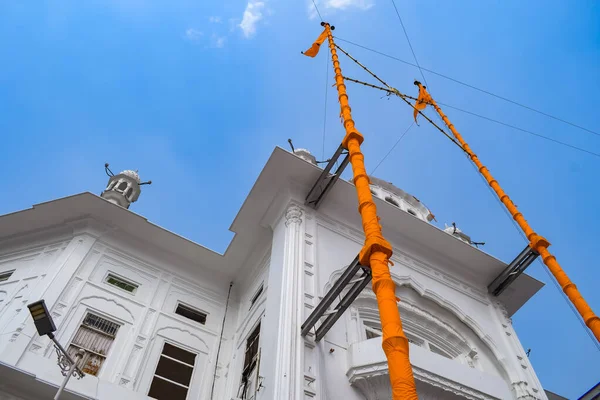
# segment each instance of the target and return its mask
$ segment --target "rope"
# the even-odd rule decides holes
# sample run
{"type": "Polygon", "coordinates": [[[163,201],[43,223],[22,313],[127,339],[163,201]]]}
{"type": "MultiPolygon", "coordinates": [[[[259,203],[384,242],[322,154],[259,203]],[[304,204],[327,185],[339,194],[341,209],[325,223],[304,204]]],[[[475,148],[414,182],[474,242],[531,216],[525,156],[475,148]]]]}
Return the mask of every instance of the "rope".
{"type": "Polygon", "coordinates": [[[391,89],[391,87],[385,82],[356,59],[347,52],[340,47],[339,45],[335,44],[336,47],[348,57],[357,64],[364,69],[364,70],[389,89],[391,89]]]}
{"type": "Polygon", "coordinates": [[[319,10],[315,1],[316,0],[312,0],[314,7],[321,21],[322,23],[323,21],[323,19],[319,10]]]}
{"type": "MultiPolygon", "coordinates": [[[[363,82],[350,78],[344,77],[344,79],[353,82],[361,84],[378,89],[397,96],[402,99],[405,103],[415,110],[427,120],[431,124],[441,132],[445,136],[457,146],[464,152],[468,154],[457,141],[446,132],[438,125],[421,111],[417,109],[414,105],[410,103],[407,99],[408,98],[416,100],[416,98],[409,96],[403,94],[396,89],[388,85],[380,79],[376,78],[379,80],[391,89],[388,89],[374,85],[363,82]]],[[[376,75],[363,66],[365,70],[374,76],[376,75]]],[[[350,56],[350,58],[358,63],[355,59],[350,56]]]]}
{"type": "Polygon", "coordinates": [[[381,159],[377,165],[369,174],[369,175],[373,175],[378,168],[392,152],[400,142],[415,124],[415,122],[412,122],[409,126],[402,134],[396,142],[391,148],[385,156],[381,159]]]}
{"type": "MultiPolygon", "coordinates": [[[[598,350],[600,351],[600,343],[595,338],[592,333],[587,327],[574,306],[560,287],[548,269],[538,257],[537,260],[540,264],[548,276],[550,280],[561,295],[579,322],[598,350]]],[[[476,172],[477,176],[479,176],[484,185],[489,191],[511,223],[520,236],[521,236],[528,245],[529,241],[514,219],[513,218],[484,178],[479,172],[477,167],[469,157],[470,164],[476,172]]]]}
{"type": "MultiPolygon", "coordinates": [[[[491,122],[505,126],[531,135],[565,146],[575,150],[583,152],[600,158],[600,153],[598,153],[575,146],[549,137],[524,129],[510,124],[462,109],[442,102],[437,103],[449,108],[487,120],[491,122]]],[[[394,88],[389,89],[350,78],[344,77],[345,80],[363,85],[369,87],[388,92],[390,94],[398,94],[394,92],[394,88]]],[[[402,94],[401,97],[413,100],[417,100],[417,98],[402,94]]]]}
{"type": "Polygon", "coordinates": [[[373,49],[348,40],[335,36],[337,40],[345,42],[355,46],[402,63],[411,66],[421,69],[435,75],[451,81],[469,88],[515,105],[555,120],[600,137],[600,133],[568,121],[515,101],[486,90],[477,87],[467,83],[451,77],[423,67],[379,51],[373,49]]]}
{"type": "Polygon", "coordinates": [[[420,65],[418,61],[410,40],[406,30],[399,12],[394,0],[391,0],[403,30],[411,51],[416,64],[425,83],[428,88],[429,86],[425,77],[423,73],[423,70],[420,65]]]}

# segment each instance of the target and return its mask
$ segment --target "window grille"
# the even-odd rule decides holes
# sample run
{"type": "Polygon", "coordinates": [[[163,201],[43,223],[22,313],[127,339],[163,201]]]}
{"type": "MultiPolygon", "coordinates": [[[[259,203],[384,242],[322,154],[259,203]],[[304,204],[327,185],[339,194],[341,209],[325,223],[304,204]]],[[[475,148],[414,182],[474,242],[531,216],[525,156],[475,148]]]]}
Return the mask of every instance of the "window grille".
{"type": "Polygon", "coordinates": [[[106,277],[105,282],[109,284],[117,287],[128,292],[133,293],[137,290],[138,286],[137,284],[133,283],[112,274],[110,274],[106,277]]]}
{"type": "Polygon", "coordinates": [[[88,313],[85,317],[67,351],[74,360],[75,356],[79,349],[85,350],[85,355],[80,361],[80,368],[84,373],[97,376],[106,358],[120,325],[93,314],[88,313]]]}
{"type": "Polygon", "coordinates": [[[173,345],[165,342],[163,348],[148,394],[148,396],[158,400],[186,400],[189,389],[193,372],[196,354],[190,352],[173,345]]]}
{"type": "Polygon", "coordinates": [[[258,362],[259,354],[260,324],[259,323],[249,336],[246,342],[246,347],[244,361],[244,365],[242,373],[242,379],[240,388],[237,395],[242,399],[251,399],[254,382],[250,382],[250,377],[255,370],[258,362]]]}

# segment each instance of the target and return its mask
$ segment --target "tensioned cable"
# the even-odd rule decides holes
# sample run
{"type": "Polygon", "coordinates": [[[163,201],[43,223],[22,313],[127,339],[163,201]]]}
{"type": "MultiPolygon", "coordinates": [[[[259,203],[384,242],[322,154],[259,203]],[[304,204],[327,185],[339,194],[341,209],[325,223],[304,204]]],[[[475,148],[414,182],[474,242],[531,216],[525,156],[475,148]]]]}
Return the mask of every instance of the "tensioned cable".
{"type": "MultiPolygon", "coordinates": [[[[451,140],[468,155],[465,149],[423,113],[412,105],[406,98],[417,100],[413,97],[404,95],[397,90],[388,85],[387,83],[378,77],[363,65],[338,46],[336,45],[337,48],[359,65],[366,71],[387,87],[390,89],[388,89],[362,82],[354,80],[350,78],[344,77],[344,79],[382,90],[396,95],[417,111],[433,125],[451,140]]],[[[600,344],[594,338],[582,319],[579,316],[573,305],[568,299],[555,280],[544,264],[542,269],[544,269],[555,286],[559,291],[582,326],[595,345],[600,351],[600,344]]],[[[486,187],[492,192],[494,198],[500,203],[501,207],[512,222],[514,226],[527,242],[527,239],[508,212],[484,179],[479,173],[477,173],[484,182],[486,187]]],[[[469,157],[470,163],[477,171],[477,168],[469,157]]],[[[412,124],[405,132],[398,141],[405,135],[412,126],[412,124]]],[[[566,144],[564,145],[585,151],[585,150],[566,144]]],[[[535,133],[536,136],[545,137],[535,133]]],[[[553,141],[556,141],[554,139],[546,138],[553,141]]],[[[557,141],[555,142],[563,144],[562,142],[557,141]]],[[[541,262],[538,257],[538,261],[541,262]]],[[[595,153],[590,153],[595,155],[595,153]]]]}
{"type": "MultiPolygon", "coordinates": [[[[344,79],[357,83],[383,90],[389,93],[395,94],[403,100],[414,109],[416,110],[433,125],[457,145],[468,156],[468,154],[464,148],[439,127],[430,119],[419,110],[414,107],[407,99],[408,98],[416,100],[416,98],[409,96],[404,95],[397,90],[388,85],[387,83],[378,77],[367,68],[346,52],[337,45],[335,46],[339,49],[350,58],[389,89],[384,88],[374,85],[355,80],[350,78],[344,77],[344,79]]],[[[569,307],[576,317],[588,335],[592,340],[595,344],[599,351],[600,349],[600,343],[598,343],[592,335],[590,330],[587,327],[584,322],[579,316],[572,303],[568,299],[565,294],[561,289],[548,269],[542,264],[543,269],[544,269],[555,286],[569,306],[569,307]]],[[[527,239],[524,234],[519,228],[516,223],[513,219],[500,201],[484,179],[479,173],[476,166],[469,157],[470,162],[468,163],[477,170],[477,174],[483,181],[486,187],[492,192],[493,196],[498,202],[505,213],[509,218],[513,224],[515,228],[527,242],[527,239]]],[[[586,151],[575,147],[546,137],[538,134],[533,133],[534,135],[539,136],[579,150],[586,151]]],[[[397,142],[398,143],[407,132],[412,128],[413,124],[403,133],[403,134],[397,142]]],[[[383,158],[385,159],[391,152],[391,151],[383,158]]],[[[472,87],[475,89],[483,91],[483,90],[472,87]]],[[[375,169],[381,164],[382,160],[375,169]]],[[[542,263],[541,262],[538,257],[538,262],[542,263]]],[[[520,105],[516,101],[515,104],[520,105]]],[[[534,111],[538,112],[537,110],[531,109],[534,111]]],[[[524,130],[525,132],[530,133],[530,132],[524,130]]],[[[477,114],[471,113],[475,116],[477,114]]],[[[588,129],[582,128],[586,131],[588,129]]],[[[596,153],[590,153],[596,155],[596,153]]],[[[452,106],[444,105],[450,107],[452,106]]],[[[480,117],[487,118],[482,116],[480,117]]],[[[507,100],[511,102],[513,101],[507,100]]],[[[567,123],[569,122],[563,121],[567,123]]]]}
{"type": "Polygon", "coordinates": [[[323,19],[319,10],[316,4],[315,0],[312,0],[314,7],[321,21],[323,22],[323,19]]]}
{"type": "Polygon", "coordinates": [[[511,99],[499,95],[484,89],[482,89],[467,83],[451,77],[423,67],[396,57],[373,49],[345,39],[335,36],[336,39],[377,54],[419,69],[443,78],[472,89],[515,105],[547,117],[600,137],[600,133],[574,123],[544,112],[511,99]]]}
{"type": "Polygon", "coordinates": [[[407,32],[397,7],[394,0],[391,0],[397,16],[403,30],[404,34],[406,38],[414,59],[416,64],[419,69],[421,75],[427,87],[428,86],[429,86],[425,77],[423,73],[423,71],[419,63],[415,53],[407,32]]]}
{"type": "MultiPolygon", "coordinates": [[[[592,333],[585,324],[585,323],[577,311],[574,306],[560,287],[558,283],[548,269],[538,257],[537,260],[550,279],[565,301],[592,341],[596,346],[596,347],[600,352],[600,343],[595,338],[592,333]]],[[[511,222],[513,226],[525,241],[527,244],[529,241],[524,233],[513,218],[484,178],[479,172],[477,167],[468,156],[469,160],[469,164],[475,169],[477,175],[479,176],[486,187],[491,192],[492,196],[500,206],[504,213],[511,222]]]]}
{"type": "MultiPolygon", "coordinates": [[[[339,46],[336,43],[336,47],[353,61],[363,68],[367,72],[390,89],[382,89],[388,92],[394,93],[399,97],[408,105],[416,111],[421,115],[431,124],[436,128],[451,141],[463,151],[466,152],[458,142],[446,132],[431,119],[420,110],[419,110],[411,103],[405,98],[406,96],[401,93],[397,90],[390,86],[366,67],[339,46]]],[[[377,88],[379,87],[372,85],[370,85],[377,88]]]]}
{"type": "MultiPolygon", "coordinates": [[[[522,128],[488,117],[469,111],[441,102],[436,102],[439,104],[452,109],[492,122],[541,138],[573,149],[579,151],[595,156],[600,158],[600,153],[598,153],[560,141],[523,128],[522,128]]],[[[400,93],[395,89],[388,86],[389,88],[382,87],[364,82],[353,79],[348,77],[344,77],[345,80],[387,92],[389,94],[394,94],[399,96],[399,97],[413,100],[417,100],[417,98],[400,93]]]]}
{"type": "Polygon", "coordinates": [[[388,152],[379,162],[376,166],[369,174],[369,175],[373,175],[378,168],[392,152],[400,142],[415,124],[415,122],[412,122],[409,126],[401,135],[394,145],[391,148],[388,152]]]}

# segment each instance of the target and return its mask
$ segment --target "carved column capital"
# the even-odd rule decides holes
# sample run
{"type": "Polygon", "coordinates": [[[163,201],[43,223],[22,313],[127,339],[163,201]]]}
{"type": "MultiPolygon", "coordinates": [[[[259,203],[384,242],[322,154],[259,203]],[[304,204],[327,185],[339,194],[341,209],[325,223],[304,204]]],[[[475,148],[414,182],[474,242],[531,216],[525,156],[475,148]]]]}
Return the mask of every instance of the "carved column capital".
{"type": "Polygon", "coordinates": [[[302,222],[302,217],[303,213],[301,208],[295,205],[290,205],[287,209],[285,215],[286,220],[285,224],[287,228],[290,224],[301,224],[302,222]]]}

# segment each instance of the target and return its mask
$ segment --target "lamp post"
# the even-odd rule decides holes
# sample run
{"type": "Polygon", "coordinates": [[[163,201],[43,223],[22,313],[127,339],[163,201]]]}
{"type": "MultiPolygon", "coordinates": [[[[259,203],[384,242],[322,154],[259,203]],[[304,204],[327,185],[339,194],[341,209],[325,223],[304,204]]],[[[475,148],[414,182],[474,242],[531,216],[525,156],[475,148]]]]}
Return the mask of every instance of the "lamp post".
{"type": "Polygon", "coordinates": [[[75,356],[75,361],[71,358],[67,352],[56,339],[53,333],[56,329],[55,325],[46,307],[44,300],[40,300],[26,306],[28,307],[39,335],[42,336],[46,335],[54,342],[54,346],[58,357],[58,364],[61,369],[61,373],[65,377],[53,400],[58,400],[63,390],[66,386],[72,375],[80,379],[84,377],[84,373],[76,366],[78,361],[84,356],[86,350],[80,349],[75,356]]]}

